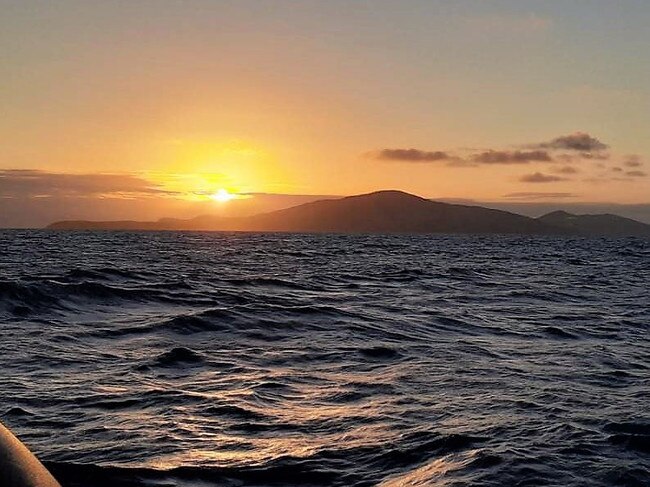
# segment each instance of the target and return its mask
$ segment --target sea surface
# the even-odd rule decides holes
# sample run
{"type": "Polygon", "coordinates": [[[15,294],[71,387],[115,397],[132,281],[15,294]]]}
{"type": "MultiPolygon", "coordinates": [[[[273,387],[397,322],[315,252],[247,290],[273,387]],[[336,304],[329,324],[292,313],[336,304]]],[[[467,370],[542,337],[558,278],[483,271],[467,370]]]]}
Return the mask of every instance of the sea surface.
{"type": "Polygon", "coordinates": [[[649,240],[494,236],[375,236],[197,233],[60,232],[0,230],[0,419],[22,438],[66,487],[131,486],[564,486],[650,486],[650,244],[649,240]]]}

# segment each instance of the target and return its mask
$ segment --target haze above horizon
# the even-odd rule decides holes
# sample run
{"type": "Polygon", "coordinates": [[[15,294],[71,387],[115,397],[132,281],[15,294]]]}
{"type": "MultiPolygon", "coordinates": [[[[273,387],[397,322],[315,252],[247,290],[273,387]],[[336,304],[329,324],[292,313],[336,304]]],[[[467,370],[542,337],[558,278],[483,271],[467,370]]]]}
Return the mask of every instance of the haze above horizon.
{"type": "Polygon", "coordinates": [[[5,0],[0,21],[0,70],[3,75],[0,166],[0,226],[39,226],[62,219],[126,219],[189,218],[201,214],[246,215],[279,209],[333,195],[348,195],[393,188],[435,199],[472,201],[535,216],[558,208],[579,212],[611,212],[650,222],[650,141],[644,135],[650,121],[650,63],[643,62],[649,42],[650,4],[644,1],[455,1],[358,1],[213,0],[112,2],[66,0],[59,2],[5,0]]]}

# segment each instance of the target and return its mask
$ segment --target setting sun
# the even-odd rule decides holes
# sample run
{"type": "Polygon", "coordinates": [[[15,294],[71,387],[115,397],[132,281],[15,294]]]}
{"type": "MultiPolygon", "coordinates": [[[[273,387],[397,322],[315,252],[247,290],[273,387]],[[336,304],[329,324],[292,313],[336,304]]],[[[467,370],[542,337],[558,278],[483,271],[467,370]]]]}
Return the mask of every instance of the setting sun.
{"type": "Polygon", "coordinates": [[[218,202],[227,202],[237,197],[235,195],[231,193],[227,190],[222,188],[223,189],[220,189],[216,192],[209,196],[213,199],[218,202]]]}
{"type": "Polygon", "coordinates": [[[0,74],[0,160],[0,487],[217,486],[356,487],[542,485],[650,485],[650,291],[650,53],[650,0],[325,0],[57,0],[0,0],[0,74]]]}

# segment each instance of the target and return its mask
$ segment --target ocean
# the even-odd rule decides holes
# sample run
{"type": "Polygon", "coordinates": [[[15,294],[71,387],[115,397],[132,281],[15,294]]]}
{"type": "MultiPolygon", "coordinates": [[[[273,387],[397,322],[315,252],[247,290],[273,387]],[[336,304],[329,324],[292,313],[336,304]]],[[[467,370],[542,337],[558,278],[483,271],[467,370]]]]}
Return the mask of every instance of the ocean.
{"type": "Polygon", "coordinates": [[[129,486],[573,486],[650,486],[650,240],[495,236],[401,236],[151,232],[64,232],[4,230],[0,240],[0,418],[33,450],[65,487],[129,486]]]}

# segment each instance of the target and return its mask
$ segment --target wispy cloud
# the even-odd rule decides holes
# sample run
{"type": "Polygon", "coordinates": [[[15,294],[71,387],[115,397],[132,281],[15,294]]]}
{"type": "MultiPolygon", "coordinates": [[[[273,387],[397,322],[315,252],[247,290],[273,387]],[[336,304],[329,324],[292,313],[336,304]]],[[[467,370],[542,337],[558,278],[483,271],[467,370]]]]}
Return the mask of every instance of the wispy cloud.
{"type": "Polygon", "coordinates": [[[641,159],[638,155],[628,155],[626,159],[623,164],[627,167],[633,168],[637,168],[643,166],[643,163],[641,159]]]}
{"type": "Polygon", "coordinates": [[[561,174],[577,174],[579,171],[575,167],[571,166],[563,166],[556,169],[555,172],[561,174]]]}
{"type": "Polygon", "coordinates": [[[427,151],[411,148],[409,149],[385,149],[369,154],[370,157],[380,160],[387,160],[413,162],[433,162],[450,160],[454,157],[447,152],[443,151],[427,151]]]}
{"type": "Polygon", "coordinates": [[[537,162],[548,162],[552,161],[552,157],[547,152],[542,150],[526,151],[503,151],[489,150],[472,156],[471,161],[482,164],[526,164],[532,161],[537,162]]]}
{"type": "Polygon", "coordinates": [[[575,198],[581,196],[575,193],[565,192],[516,192],[504,195],[503,197],[507,199],[520,200],[551,200],[556,199],[575,198]]]}
{"type": "Polygon", "coordinates": [[[508,150],[488,150],[484,151],[464,157],[461,157],[449,151],[430,151],[411,148],[409,149],[384,149],[367,153],[364,156],[377,160],[390,161],[414,162],[418,163],[423,162],[443,162],[447,165],[451,166],[468,167],[474,167],[483,164],[502,164],[506,165],[513,164],[527,164],[533,162],[554,162],[552,157],[546,150],[538,150],[524,151],[516,150],[512,151],[508,150]]]}
{"type": "MultiPolygon", "coordinates": [[[[514,150],[492,148],[480,151],[463,149],[453,150],[446,149],[432,150],[427,150],[415,148],[386,148],[364,154],[365,156],[377,160],[415,162],[444,162],[448,165],[457,166],[475,166],[483,164],[519,164],[561,162],[567,163],[576,162],[581,159],[606,160],[611,156],[605,151],[610,147],[597,138],[585,132],[576,132],[572,134],[559,136],[549,141],[531,144],[521,145],[522,149],[514,150]]],[[[633,164],[639,164],[638,159],[631,155],[628,159],[629,167],[638,167],[633,164]]]]}
{"type": "Polygon", "coordinates": [[[72,174],[30,170],[6,169],[8,170],[0,170],[0,196],[7,198],[25,197],[30,198],[38,197],[59,196],[92,197],[97,196],[125,197],[133,195],[148,196],[158,196],[173,195],[177,193],[166,190],[151,182],[139,176],[128,174],[72,174]]]}
{"type": "Polygon", "coordinates": [[[539,172],[535,172],[535,173],[524,175],[518,181],[529,183],[546,183],[563,181],[566,179],[561,177],[553,175],[549,175],[539,172]]]}
{"type": "Polygon", "coordinates": [[[521,176],[518,182],[527,183],[549,183],[569,180],[572,175],[582,174],[585,182],[599,183],[609,181],[632,182],[649,176],[643,169],[644,163],[639,155],[612,156],[609,150],[610,146],[598,138],[586,132],[576,132],[566,135],[562,135],[543,142],[521,145],[510,145],[516,149],[494,149],[458,148],[454,149],[426,150],[414,148],[402,149],[396,148],[378,150],[365,155],[377,160],[391,161],[441,163],[446,166],[475,168],[485,166],[529,165],[534,168],[532,173],[521,176]]]}

